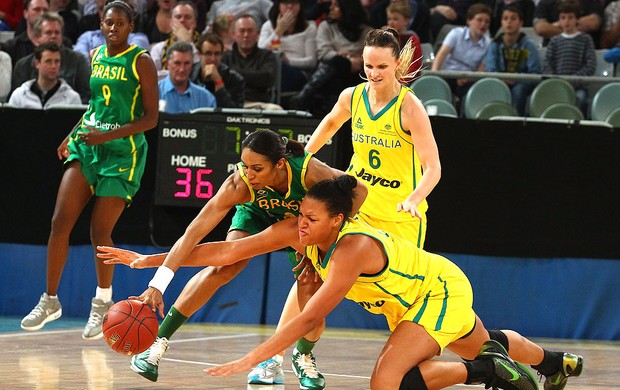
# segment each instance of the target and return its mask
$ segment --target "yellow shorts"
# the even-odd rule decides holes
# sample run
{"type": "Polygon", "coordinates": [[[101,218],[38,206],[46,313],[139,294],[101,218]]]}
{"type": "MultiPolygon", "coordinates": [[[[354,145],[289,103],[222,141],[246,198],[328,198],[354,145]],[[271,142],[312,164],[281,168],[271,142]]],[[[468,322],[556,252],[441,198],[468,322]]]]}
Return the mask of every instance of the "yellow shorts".
{"type": "Polygon", "coordinates": [[[459,267],[436,254],[438,261],[434,264],[442,264],[442,268],[437,277],[429,281],[429,285],[425,287],[427,295],[415,301],[399,322],[406,321],[412,321],[424,327],[427,332],[439,345],[442,351],[449,344],[468,334],[474,328],[476,315],[473,309],[473,292],[470,282],[459,267]]]}
{"type": "Polygon", "coordinates": [[[423,248],[426,232],[426,221],[421,220],[418,218],[413,218],[409,221],[389,221],[381,220],[360,212],[355,216],[358,218],[373,227],[406,239],[415,243],[418,248],[423,248]]]}

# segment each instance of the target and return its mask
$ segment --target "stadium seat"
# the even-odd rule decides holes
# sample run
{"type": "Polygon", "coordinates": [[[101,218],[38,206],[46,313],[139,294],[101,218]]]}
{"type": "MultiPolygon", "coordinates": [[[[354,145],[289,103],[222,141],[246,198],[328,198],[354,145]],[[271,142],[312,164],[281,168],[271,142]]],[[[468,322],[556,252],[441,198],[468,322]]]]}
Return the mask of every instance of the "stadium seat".
{"type": "Polygon", "coordinates": [[[606,77],[614,77],[614,64],[607,62],[604,58],[604,53],[608,50],[604,49],[595,50],[596,62],[596,68],[595,72],[593,76],[606,77]]]}
{"type": "Polygon", "coordinates": [[[458,115],[456,110],[454,106],[449,102],[442,99],[431,99],[425,102],[424,101],[424,106],[429,116],[440,116],[457,117],[458,115]]]}
{"type": "Polygon", "coordinates": [[[582,112],[575,105],[568,103],[555,103],[546,108],[544,112],[542,113],[541,118],[552,119],[583,120],[584,118],[582,112]]]}
{"type": "Polygon", "coordinates": [[[615,128],[620,128],[620,107],[619,107],[614,110],[606,117],[605,121],[615,128]]]}
{"type": "Polygon", "coordinates": [[[473,119],[477,117],[478,112],[488,103],[495,101],[501,101],[510,104],[512,103],[512,96],[509,88],[504,82],[497,78],[484,78],[475,82],[468,91],[463,100],[463,110],[465,118],[473,119]]]}
{"type": "Polygon", "coordinates": [[[475,117],[477,119],[487,120],[497,116],[518,116],[516,109],[512,104],[506,102],[500,101],[493,101],[484,105],[477,113],[475,117]]]}
{"type": "Polygon", "coordinates": [[[591,120],[605,121],[609,114],[614,110],[620,106],[620,82],[605,84],[594,96],[591,104],[590,113],[591,120]]]}
{"type": "Polygon", "coordinates": [[[421,43],[422,53],[422,69],[430,69],[435,57],[432,44],[430,43],[421,43]]]}
{"type": "Polygon", "coordinates": [[[521,27],[521,32],[523,32],[538,48],[542,47],[543,39],[543,37],[539,35],[535,32],[534,27],[521,27]]]}
{"type": "Polygon", "coordinates": [[[570,83],[562,79],[556,78],[552,78],[541,81],[535,88],[530,96],[528,108],[529,116],[536,117],[541,117],[544,111],[550,106],[556,103],[568,103],[572,105],[575,105],[576,100],[574,88],[570,83]]]}
{"type": "Polygon", "coordinates": [[[451,103],[452,101],[452,93],[450,87],[446,81],[440,77],[432,75],[426,75],[417,79],[411,84],[411,88],[416,95],[423,103],[431,99],[441,99],[451,103]]]}

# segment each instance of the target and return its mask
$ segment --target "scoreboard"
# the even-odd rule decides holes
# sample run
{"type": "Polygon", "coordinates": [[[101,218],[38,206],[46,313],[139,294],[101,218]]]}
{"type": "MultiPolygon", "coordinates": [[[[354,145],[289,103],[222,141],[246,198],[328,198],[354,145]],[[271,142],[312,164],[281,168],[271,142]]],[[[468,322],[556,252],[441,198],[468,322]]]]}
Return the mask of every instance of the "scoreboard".
{"type": "MultiPolygon", "coordinates": [[[[240,161],[241,143],[248,134],[259,129],[269,129],[293,140],[306,143],[320,121],[304,112],[292,111],[269,111],[234,109],[222,109],[211,111],[188,114],[172,114],[160,113],[155,185],[154,204],[160,206],[203,207],[215,194],[223,182],[236,168],[236,164],[240,161]]],[[[316,154],[317,158],[331,166],[336,166],[337,159],[336,136],[316,154]]]]}

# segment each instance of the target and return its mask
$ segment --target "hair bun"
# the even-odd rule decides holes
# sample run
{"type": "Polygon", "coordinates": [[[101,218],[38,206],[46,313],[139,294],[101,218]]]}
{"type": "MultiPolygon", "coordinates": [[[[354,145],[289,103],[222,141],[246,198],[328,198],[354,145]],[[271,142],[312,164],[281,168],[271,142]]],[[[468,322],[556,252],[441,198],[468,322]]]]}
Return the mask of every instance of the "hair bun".
{"type": "Polygon", "coordinates": [[[337,188],[347,195],[353,196],[353,190],[357,185],[357,179],[352,176],[347,174],[348,175],[343,175],[335,179],[335,184],[337,188]]]}

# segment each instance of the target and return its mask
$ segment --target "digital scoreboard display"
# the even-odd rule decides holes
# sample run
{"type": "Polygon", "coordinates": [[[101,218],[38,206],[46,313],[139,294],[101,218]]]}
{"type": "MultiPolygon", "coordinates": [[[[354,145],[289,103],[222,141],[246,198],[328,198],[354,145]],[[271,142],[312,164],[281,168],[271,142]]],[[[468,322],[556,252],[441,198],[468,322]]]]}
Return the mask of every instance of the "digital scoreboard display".
{"type": "MultiPolygon", "coordinates": [[[[241,143],[248,134],[259,129],[269,129],[289,138],[303,143],[307,142],[318,124],[318,119],[296,113],[268,114],[255,110],[225,110],[191,114],[170,114],[160,113],[154,201],[155,205],[166,206],[201,207],[216,194],[222,183],[236,168],[236,164],[240,161],[241,143]]],[[[331,141],[317,153],[316,157],[331,166],[335,166],[337,149],[335,143],[331,141]]]]}

